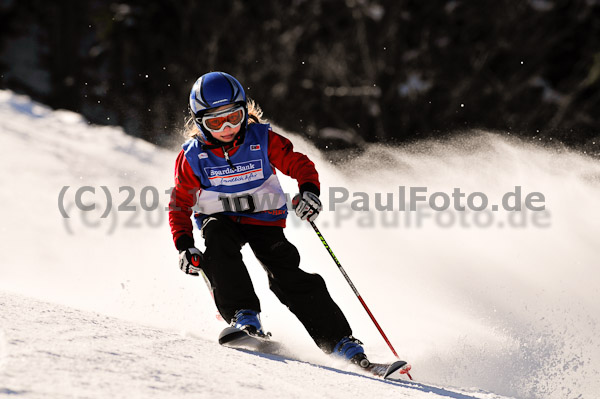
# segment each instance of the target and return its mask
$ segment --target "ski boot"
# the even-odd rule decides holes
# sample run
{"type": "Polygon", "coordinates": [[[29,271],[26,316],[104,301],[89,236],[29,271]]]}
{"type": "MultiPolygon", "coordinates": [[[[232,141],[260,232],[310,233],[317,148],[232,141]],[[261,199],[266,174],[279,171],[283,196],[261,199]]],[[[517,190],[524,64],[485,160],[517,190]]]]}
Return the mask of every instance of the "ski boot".
{"type": "Polygon", "coordinates": [[[234,317],[231,322],[231,326],[243,331],[250,335],[261,337],[265,337],[269,336],[264,331],[261,324],[258,312],[253,310],[246,309],[242,309],[237,311],[234,317]]]}
{"type": "Polygon", "coordinates": [[[362,368],[369,368],[370,363],[365,354],[362,346],[362,342],[352,336],[348,336],[343,338],[338,342],[334,348],[333,353],[336,356],[340,357],[349,361],[354,364],[358,365],[362,368]]]}

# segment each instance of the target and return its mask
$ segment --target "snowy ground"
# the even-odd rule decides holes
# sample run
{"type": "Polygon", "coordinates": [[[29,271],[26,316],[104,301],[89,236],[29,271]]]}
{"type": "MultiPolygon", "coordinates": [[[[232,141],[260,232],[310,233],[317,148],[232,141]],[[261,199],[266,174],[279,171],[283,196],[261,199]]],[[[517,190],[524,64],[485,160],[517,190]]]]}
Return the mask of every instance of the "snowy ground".
{"type": "MultiPolygon", "coordinates": [[[[263,305],[263,324],[289,348],[291,359],[259,356],[219,347],[214,340],[224,325],[215,316],[214,306],[202,281],[179,272],[164,209],[176,154],[131,137],[114,128],[91,126],[75,113],[50,110],[24,97],[0,90],[0,397],[46,398],[81,397],[229,397],[236,395],[270,397],[323,397],[498,398],[594,398],[600,390],[600,304],[599,237],[600,163],[576,154],[546,150],[479,132],[444,142],[424,142],[401,148],[374,146],[341,168],[329,165],[310,144],[294,136],[298,149],[309,154],[321,172],[326,210],[317,223],[400,355],[413,364],[413,375],[419,383],[389,383],[332,368],[339,366],[316,349],[300,325],[269,291],[264,274],[247,249],[243,252],[263,305]],[[520,185],[524,193],[539,191],[545,196],[548,211],[543,214],[496,212],[489,226],[472,214],[428,213],[419,221],[399,212],[351,212],[346,205],[331,211],[329,186],[368,194],[373,202],[376,193],[398,193],[398,186],[426,186],[429,193],[460,187],[464,193],[484,192],[493,204],[504,193],[520,185]],[[77,191],[85,187],[80,205],[75,204],[77,191]],[[78,209],[96,203],[92,212],[78,209]]],[[[290,217],[287,235],[300,249],[304,269],[324,275],[334,299],[341,305],[372,360],[392,360],[391,353],[310,228],[290,217]]],[[[282,178],[285,191],[294,193],[294,181],[282,178]]]]}
{"type": "Polygon", "coordinates": [[[470,391],[437,387],[421,383],[384,381],[359,374],[350,369],[340,370],[273,355],[257,355],[221,347],[209,339],[179,334],[174,332],[150,327],[19,296],[0,293],[2,308],[1,320],[8,336],[9,361],[1,376],[0,395],[11,395],[35,398],[109,397],[114,398],[254,397],[269,398],[332,398],[364,397],[431,398],[444,397],[466,399],[484,398],[489,399],[502,397],[474,390],[470,391]]]}

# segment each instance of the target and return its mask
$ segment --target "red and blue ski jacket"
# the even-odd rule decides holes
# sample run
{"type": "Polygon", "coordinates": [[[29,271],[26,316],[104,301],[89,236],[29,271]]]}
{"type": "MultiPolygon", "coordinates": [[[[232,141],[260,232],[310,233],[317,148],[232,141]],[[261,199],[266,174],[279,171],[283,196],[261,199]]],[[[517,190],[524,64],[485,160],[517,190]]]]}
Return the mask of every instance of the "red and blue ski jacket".
{"type": "Polygon", "coordinates": [[[190,139],[184,145],[176,160],[175,171],[175,185],[171,195],[169,210],[169,222],[175,246],[180,250],[193,246],[193,224],[191,218],[193,212],[198,226],[208,214],[219,213],[227,215],[238,223],[286,227],[287,206],[281,203],[252,213],[236,211],[235,207],[223,200],[223,195],[242,194],[259,190],[268,190],[275,191],[274,186],[280,187],[275,175],[277,170],[297,180],[300,192],[309,191],[319,194],[320,186],[318,175],[314,164],[306,155],[294,151],[291,141],[272,131],[268,124],[253,123],[248,125],[244,137],[240,143],[236,142],[219,147],[212,145],[206,146],[197,138],[190,139]],[[200,208],[194,213],[192,209],[195,205],[200,208]],[[216,208],[224,206],[221,210],[216,208]]]}

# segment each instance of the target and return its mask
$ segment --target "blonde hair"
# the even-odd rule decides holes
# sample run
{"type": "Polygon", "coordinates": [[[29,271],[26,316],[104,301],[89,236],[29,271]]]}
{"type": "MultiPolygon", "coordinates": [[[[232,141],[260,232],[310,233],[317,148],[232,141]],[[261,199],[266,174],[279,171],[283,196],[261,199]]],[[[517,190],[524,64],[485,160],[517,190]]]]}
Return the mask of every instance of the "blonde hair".
{"type": "MultiPolygon", "coordinates": [[[[252,99],[248,98],[247,100],[248,124],[257,123],[266,123],[267,120],[263,117],[263,112],[260,106],[252,99]]],[[[199,137],[201,132],[195,123],[194,118],[191,114],[186,118],[183,132],[185,137],[188,139],[190,138],[199,137]]]]}

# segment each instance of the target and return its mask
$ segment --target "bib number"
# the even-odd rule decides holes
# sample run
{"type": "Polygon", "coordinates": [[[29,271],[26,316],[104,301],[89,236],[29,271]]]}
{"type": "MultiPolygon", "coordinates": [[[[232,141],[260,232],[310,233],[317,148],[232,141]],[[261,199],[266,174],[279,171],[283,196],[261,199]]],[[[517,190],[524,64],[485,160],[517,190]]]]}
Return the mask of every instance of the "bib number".
{"type": "Polygon", "coordinates": [[[250,213],[255,212],[256,208],[255,202],[253,196],[250,194],[243,194],[236,196],[219,196],[219,200],[221,203],[225,212],[250,213]]]}

